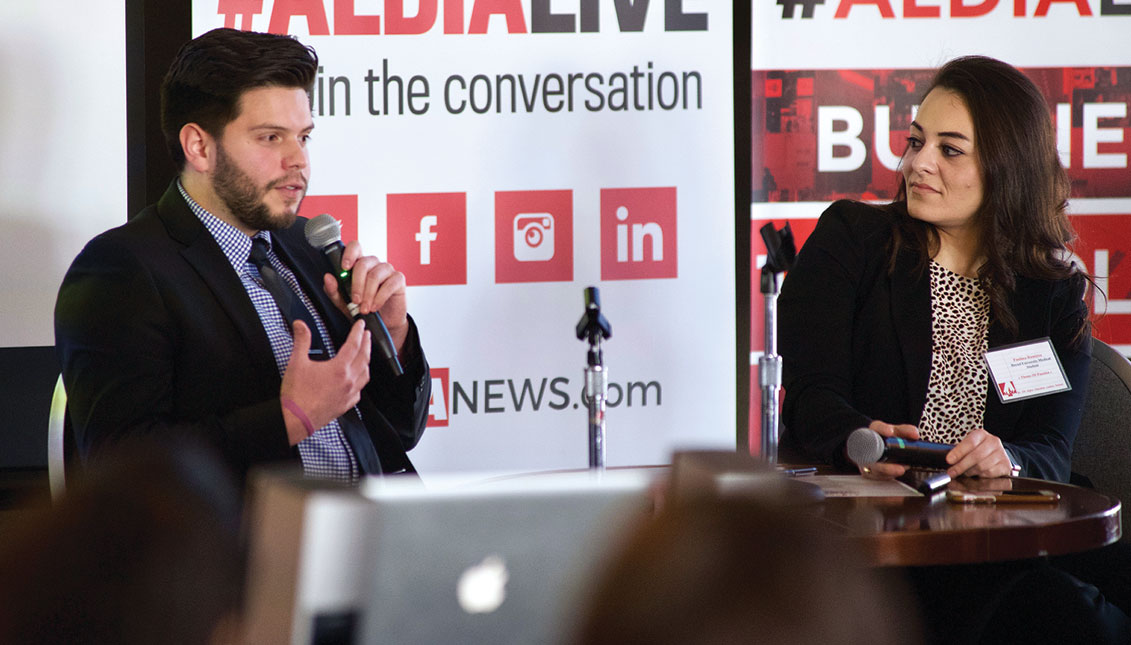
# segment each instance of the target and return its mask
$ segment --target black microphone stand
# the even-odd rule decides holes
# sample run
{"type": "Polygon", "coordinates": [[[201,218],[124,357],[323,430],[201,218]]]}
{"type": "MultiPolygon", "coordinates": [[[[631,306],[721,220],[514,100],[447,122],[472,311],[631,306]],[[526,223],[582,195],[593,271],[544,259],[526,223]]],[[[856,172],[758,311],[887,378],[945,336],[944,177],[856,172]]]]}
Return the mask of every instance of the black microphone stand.
{"type": "Polygon", "coordinates": [[[607,373],[604,367],[600,341],[611,337],[611,325],[601,313],[599,293],[597,287],[588,287],[584,290],[585,312],[576,326],[576,335],[579,340],[588,339],[589,345],[585,375],[585,394],[588,399],[589,469],[603,471],[605,467],[605,416],[607,392],[607,373]]]}
{"type": "Polygon", "coordinates": [[[791,267],[796,255],[796,251],[791,230],[788,223],[780,230],[776,230],[771,222],[761,227],[760,232],[767,250],[767,259],[761,270],[760,288],[764,298],[764,352],[758,363],[761,392],[761,456],[766,463],[775,464],[778,458],[779,415],[778,402],[782,376],[782,359],[777,353],[777,299],[780,289],[780,275],[791,267]]]}

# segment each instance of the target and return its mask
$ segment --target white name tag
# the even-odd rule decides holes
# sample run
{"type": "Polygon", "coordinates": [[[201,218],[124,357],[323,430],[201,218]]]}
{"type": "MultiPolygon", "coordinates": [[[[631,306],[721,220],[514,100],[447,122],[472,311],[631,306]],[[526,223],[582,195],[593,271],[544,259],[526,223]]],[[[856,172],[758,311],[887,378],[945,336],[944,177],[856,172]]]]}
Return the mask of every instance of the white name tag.
{"type": "Polygon", "coordinates": [[[1006,403],[1071,390],[1071,388],[1055,350],[1049,338],[1007,346],[988,351],[985,358],[992,380],[1002,402],[1006,403]]]}

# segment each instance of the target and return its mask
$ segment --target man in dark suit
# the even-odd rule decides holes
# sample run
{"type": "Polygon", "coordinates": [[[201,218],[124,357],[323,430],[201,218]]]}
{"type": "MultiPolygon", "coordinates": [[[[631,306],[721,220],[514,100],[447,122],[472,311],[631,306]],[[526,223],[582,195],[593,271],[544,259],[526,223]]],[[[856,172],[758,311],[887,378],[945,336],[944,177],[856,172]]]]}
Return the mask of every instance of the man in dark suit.
{"type": "Polygon", "coordinates": [[[307,142],[314,126],[309,101],[319,62],[314,51],[290,37],[217,29],[186,43],[175,59],[162,86],[162,123],[169,150],[182,170],[161,199],[122,226],[99,235],[79,254],[65,277],[55,309],[56,340],[78,451],[87,460],[131,435],[198,436],[214,446],[241,479],[257,463],[298,460],[307,474],[355,482],[360,475],[413,471],[405,452],[417,444],[426,422],[431,380],[413,321],[407,314],[404,275],[350,243],[343,252],[342,267],[353,271],[351,293],[340,293],[326,259],[306,242],[297,213],[310,176],[307,142]],[[346,302],[355,302],[361,313],[380,312],[405,370],[396,377],[383,361],[370,362],[371,336],[361,322],[351,322],[346,302]]]}

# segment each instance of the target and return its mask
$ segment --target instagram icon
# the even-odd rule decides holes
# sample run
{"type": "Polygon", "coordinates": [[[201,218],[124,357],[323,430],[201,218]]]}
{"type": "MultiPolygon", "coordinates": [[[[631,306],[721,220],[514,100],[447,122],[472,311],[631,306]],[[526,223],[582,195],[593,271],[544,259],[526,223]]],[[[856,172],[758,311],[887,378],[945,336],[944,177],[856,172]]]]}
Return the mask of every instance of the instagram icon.
{"type": "Polygon", "coordinates": [[[495,247],[496,283],[509,283],[573,280],[572,190],[545,190],[540,191],[498,191],[495,195],[495,247]]]}
{"type": "Polygon", "coordinates": [[[513,248],[515,259],[521,262],[545,261],[553,259],[554,254],[554,219],[551,213],[522,213],[514,217],[513,248]]]}

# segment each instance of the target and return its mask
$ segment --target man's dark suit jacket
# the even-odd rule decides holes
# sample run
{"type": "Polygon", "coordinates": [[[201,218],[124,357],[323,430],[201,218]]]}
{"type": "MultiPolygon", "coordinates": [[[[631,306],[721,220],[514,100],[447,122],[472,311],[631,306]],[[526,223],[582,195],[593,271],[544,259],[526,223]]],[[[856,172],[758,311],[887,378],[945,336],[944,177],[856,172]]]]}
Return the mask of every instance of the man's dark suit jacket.
{"type": "MultiPolygon", "coordinates": [[[[156,205],[149,206],[123,226],[107,231],[88,243],[69,269],[59,292],[55,314],[56,345],[68,398],[68,411],[80,453],[85,459],[128,436],[147,434],[159,436],[191,435],[215,447],[241,481],[254,464],[298,459],[298,449],[289,445],[280,403],[280,377],[267,335],[242,283],[213,237],[187,206],[174,182],[156,205]]],[[[374,351],[369,383],[363,390],[359,408],[385,473],[413,469],[406,452],[418,442],[427,419],[432,380],[412,321],[402,358],[406,374],[395,379],[374,351]]],[[[329,269],[325,258],[305,241],[302,217],[292,227],[272,234],[274,251],[289,266],[325,322],[336,347],[343,343],[352,323],[325,295],[321,278],[329,269]]]]}
{"type": "MultiPolygon", "coordinates": [[[[878,208],[857,202],[837,201],[825,211],[783,283],[779,303],[779,346],[783,361],[784,398],[782,449],[802,458],[848,467],[843,450],[849,433],[875,420],[918,425],[925,404],[931,367],[932,341],[929,272],[918,268],[918,258],[909,250],[899,255],[894,272],[888,273],[892,215],[878,208]]],[[[1050,337],[1072,387],[1071,391],[1002,404],[991,381],[987,386],[984,428],[1002,440],[1022,466],[1022,476],[1068,481],[1071,451],[1086,394],[1090,364],[1090,337],[1076,338],[1087,316],[1082,275],[1061,281],[1035,280],[1018,276],[1010,305],[1020,328],[1016,338],[991,317],[989,348],[1050,337]]]]}

